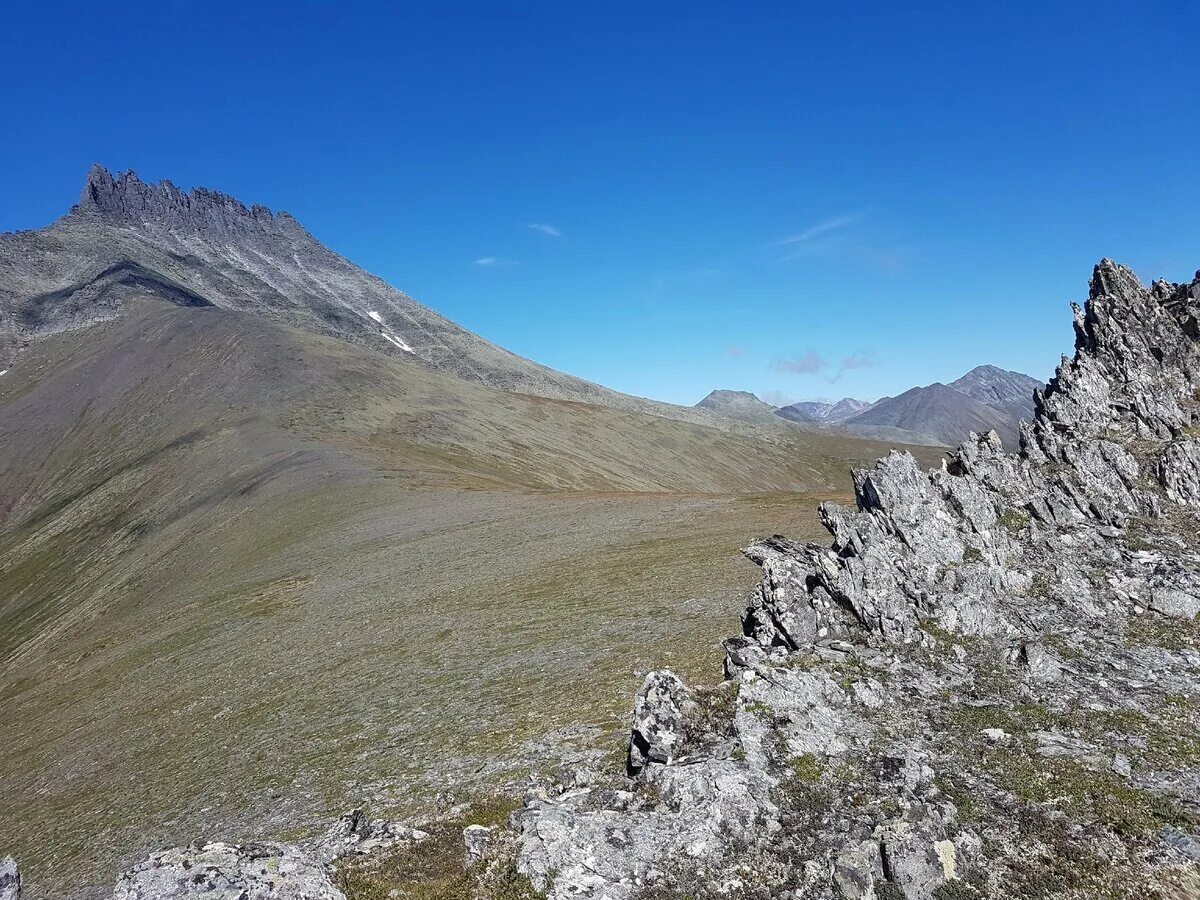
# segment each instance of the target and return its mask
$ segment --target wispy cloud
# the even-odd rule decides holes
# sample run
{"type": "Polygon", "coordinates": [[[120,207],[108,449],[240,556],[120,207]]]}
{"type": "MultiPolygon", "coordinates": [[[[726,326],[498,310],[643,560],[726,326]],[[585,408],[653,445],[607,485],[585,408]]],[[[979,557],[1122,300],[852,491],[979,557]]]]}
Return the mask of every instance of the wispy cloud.
{"type": "Polygon", "coordinates": [[[726,351],[729,356],[735,358],[741,358],[745,356],[746,352],[746,348],[742,346],[734,345],[726,348],[726,351]]]}
{"type": "Polygon", "coordinates": [[[776,252],[776,260],[782,263],[800,259],[823,258],[836,258],[869,265],[884,272],[895,272],[903,269],[920,248],[879,231],[879,226],[867,230],[865,222],[872,210],[862,210],[836,215],[815,223],[800,231],[771,243],[766,247],[776,252]]]}
{"type": "Polygon", "coordinates": [[[771,368],[776,371],[793,374],[815,374],[827,368],[828,362],[818,353],[810,350],[798,357],[789,359],[777,359],[771,363],[771,368]]]}
{"type": "Polygon", "coordinates": [[[863,219],[863,212],[853,212],[831,217],[812,225],[797,233],[774,242],[771,246],[778,247],[791,246],[811,242],[818,238],[837,232],[863,219]]]}
{"type": "Polygon", "coordinates": [[[483,267],[508,267],[520,264],[517,260],[493,256],[485,256],[475,260],[473,264],[483,267]]]}
{"type": "Polygon", "coordinates": [[[527,223],[526,227],[552,237],[559,238],[563,236],[561,231],[557,228],[551,225],[543,223],[527,223]]]}
{"type": "Polygon", "coordinates": [[[771,363],[770,367],[773,371],[799,375],[822,375],[827,383],[832,384],[838,382],[846,372],[875,365],[873,357],[866,353],[855,352],[842,356],[835,368],[822,354],[809,349],[803,354],[793,358],[777,359],[771,363]]]}

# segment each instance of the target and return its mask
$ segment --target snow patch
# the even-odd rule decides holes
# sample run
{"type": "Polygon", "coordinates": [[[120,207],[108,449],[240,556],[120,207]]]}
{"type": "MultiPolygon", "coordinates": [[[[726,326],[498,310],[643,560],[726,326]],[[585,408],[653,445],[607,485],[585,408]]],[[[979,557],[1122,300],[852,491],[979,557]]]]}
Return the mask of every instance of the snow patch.
{"type": "Polygon", "coordinates": [[[404,351],[411,353],[415,352],[412,347],[402,340],[384,331],[379,332],[384,338],[404,351]]]}
{"type": "Polygon", "coordinates": [[[381,316],[378,312],[374,311],[368,311],[368,316],[377,323],[384,324],[381,316]]]}
{"type": "Polygon", "coordinates": [[[6,374],[9,370],[7,369],[2,369],[4,370],[0,370],[0,376],[2,376],[6,374]]]}

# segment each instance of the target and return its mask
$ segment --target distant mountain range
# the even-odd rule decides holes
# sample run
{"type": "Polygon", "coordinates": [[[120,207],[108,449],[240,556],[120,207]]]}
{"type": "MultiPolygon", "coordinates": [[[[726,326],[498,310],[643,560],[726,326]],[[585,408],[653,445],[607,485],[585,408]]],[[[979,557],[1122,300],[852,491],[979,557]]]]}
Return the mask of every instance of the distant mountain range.
{"type": "Polygon", "coordinates": [[[779,415],[795,421],[810,422],[841,423],[871,408],[873,403],[850,398],[844,398],[834,403],[815,401],[802,401],[779,409],[779,415]]]}
{"type": "Polygon", "coordinates": [[[983,364],[948,384],[938,383],[910,389],[897,396],[883,398],[873,403],[846,397],[836,402],[803,401],[777,409],[746,392],[716,390],[696,405],[732,418],[757,421],[770,414],[804,425],[839,428],[857,436],[883,440],[955,446],[965,440],[970,432],[996,431],[1006,446],[1016,447],[1019,421],[1033,416],[1033,393],[1044,384],[1031,376],[983,364]]]}

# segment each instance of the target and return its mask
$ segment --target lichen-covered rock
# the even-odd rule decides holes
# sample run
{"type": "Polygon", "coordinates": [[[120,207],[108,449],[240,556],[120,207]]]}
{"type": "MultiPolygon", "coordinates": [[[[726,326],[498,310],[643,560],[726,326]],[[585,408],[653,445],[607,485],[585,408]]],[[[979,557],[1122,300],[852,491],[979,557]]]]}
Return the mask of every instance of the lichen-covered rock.
{"type": "Polygon", "coordinates": [[[315,840],[305,843],[303,848],[310,856],[323,864],[328,864],[345,857],[365,854],[406,842],[416,843],[428,837],[428,833],[399,822],[391,822],[381,819],[369,819],[361,809],[356,809],[339,818],[325,833],[315,840]]]}
{"type": "Polygon", "coordinates": [[[343,893],[333,885],[323,865],[297,847],[275,843],[257,843],[242,845],[209,843],[202,845],[158,851],[120,878],[113,893],[113,900],[172,900],[196,897],[208,900],[345,900],[343,893]]]}
{"type": "Polygon", "coordinates": [[[466,827],[463,832],[465,862],[468,867],[482,860],[485,856],[492,842],[492,829],[486,826],[473,824],[466,827]]]}
{"type": "Polygon", "coordinates": [[[676,675],[666,670],[650,672],[637,695],[628,754],[628,768],[631,773],[637,773],[650,763],[668,763],[679,751],[683,741],[683,722],[685,709],[690,701],[687,688],[676,675]]]}

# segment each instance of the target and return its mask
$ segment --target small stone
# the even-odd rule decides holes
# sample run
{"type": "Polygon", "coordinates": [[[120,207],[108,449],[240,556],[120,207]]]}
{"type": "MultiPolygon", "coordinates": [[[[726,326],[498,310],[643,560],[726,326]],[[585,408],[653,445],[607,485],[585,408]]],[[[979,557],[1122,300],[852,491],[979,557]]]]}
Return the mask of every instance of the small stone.
{"type": "Polygon", "coordinates": [[[1002,743],[1008,740],[1009,734],[1002,729],[996,728],[983,729],[981,733],[988,742],[993,745],[1002,743]]]}
{"type": "Polygon", "coordinates": [[[472,824],[463,829],[463,836],[465,848],[466,867],[470,867],[484,858],[492,842],[492,829],[478,824],[472,824]]]}
{"type": "Polygon", "coordinates": [[[684,710],[690,701],[688,689],[674,673],[664,670],[649,672],[637,696],[628,754],[628,769],[631,774],[637,774],[650,763],[669,764],[682,745],[683,735],[684,710]]]}
{"type": "Polygon", "coordinates": [[[1116,753],[1113,758],[1111,768],[1114,773],[1122,777],[1128,778],[1131,775],[1132,769],[1130,760],[1122,754],[1116,753]]]}

